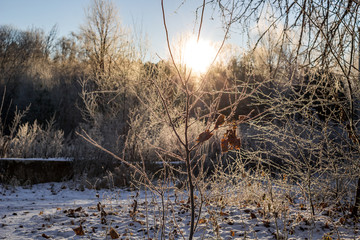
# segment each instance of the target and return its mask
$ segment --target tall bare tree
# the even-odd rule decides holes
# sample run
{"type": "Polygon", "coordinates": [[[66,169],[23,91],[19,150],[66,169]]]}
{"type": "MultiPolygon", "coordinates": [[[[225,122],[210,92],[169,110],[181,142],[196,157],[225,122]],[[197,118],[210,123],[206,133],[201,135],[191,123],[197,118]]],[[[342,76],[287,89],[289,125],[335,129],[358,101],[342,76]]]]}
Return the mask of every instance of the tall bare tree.
{"type": "Polygon", "coordinates": [[[121,152],[124,143],[127,130],[127,122],[129,110],[133,105],[130,101],[133,99],[129,91],[129,87],[137,76],[133,66],[138,64],[135,60],[136,52],[133,42],[130,38],[130,32],[125,29],[121,24],[117,9],[113,2],[109,0],[94,0],[90,6],[86,11],[86,22],[81,28],[80,34],[77,36],[81,43],[84,50],[85,59],[88,73],[79,81],[82,89],[80,94],[83,102],[82,115],[87,124],[86,128],[90,128],[93,136],[103,145],[112,150],[116,149],[117,153],[121,152]]]}
{"type": "Polygon", "coordinates": [[[111,1],[105,0],[94,0],[86,12],[86,23],[81,28],[81,39],[84,45],[86,56],[87,56],[95,78],[102,79],[109,77],[113,74],[122,52],[123,48],[125,32],[121,27],[117,9],[111,1]]]}

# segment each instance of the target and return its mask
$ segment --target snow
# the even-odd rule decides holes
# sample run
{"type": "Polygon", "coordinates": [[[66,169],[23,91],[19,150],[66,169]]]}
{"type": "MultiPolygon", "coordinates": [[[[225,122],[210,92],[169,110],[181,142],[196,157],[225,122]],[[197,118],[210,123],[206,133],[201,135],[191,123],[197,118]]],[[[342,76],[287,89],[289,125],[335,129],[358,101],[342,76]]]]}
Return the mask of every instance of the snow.
{"type": "MultiPolygon", "coordinates": [[[[121,189],[106,190],[82,189],[73,182],[38,184],[24,187],[0,186],[0,239],[112,239],[109,235],[110,229],[119,234],[119,239],[147,239],[147,234],[152,239],[159,239],[162,231],[162,219],[165,219],[164,234],[164,239],[183,239],[182,234],[187,238],[189,231],[190,214],[188,201],[186,195],[176,190],[172,190],[164,194],[164,204],[160,203],[162,198],[147,191],[142,190],[138,192],[121,189]],[[80,224],[85,235],[76,235],[74,228],[79,232],[80,224]],[[162,214],[163,207],[167,210],[162,214]]],[[[274,217],[269,217],[258,204],[249,202],[240,202],[231,206],[220,206],[208,202],[203,204],[202,211],[195,239],[249,239],[276,239],[275,235],[277,232],[274,217]]],[[[360,239],[359,223],[355,223],[350,219],[341,218],[340,211],[326,207],[312,218],[309,211],[294,205],[289,207],[285,215],[279,213],[277,220],[278,230],[285,239],[360,239]],[[287,230],[284,232],[284,222],[287,230]]]]}

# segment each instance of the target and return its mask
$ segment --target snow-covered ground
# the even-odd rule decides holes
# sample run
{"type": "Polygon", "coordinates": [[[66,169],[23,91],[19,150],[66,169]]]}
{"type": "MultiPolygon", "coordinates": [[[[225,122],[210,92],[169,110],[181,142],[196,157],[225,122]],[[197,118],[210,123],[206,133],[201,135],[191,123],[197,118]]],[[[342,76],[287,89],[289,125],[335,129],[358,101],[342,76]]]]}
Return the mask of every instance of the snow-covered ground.
{"type": "MultiPolygon", "coordinates": [[[[189,232],[190,212],[186,195],[171,191],[164,197],[164,206],[159,197],[152,194],[148,191],[133,192],[125,189],[105,190],[77,190],[75,184],[71,182],[53,183],[39,184],[28,187],[10,187],[0,186],[0,239],[117,239],[159,239],[163,231],[166,239],[186,239],[189,232]],[[165,220],[164,228],[160,227],[164,218],[165,220]],[[166,209],[164,216],[162,209],[166,209]]],[[[195,239],[276,239],[277,231],[280,239],[360,239],[359,224],[345,218],[342,210],[325,206],[316,216],[311,217],[309,211],[302,207],[294,206],[289,208],[285,216],[279,214],[277,224],[274,217],[266,214],[258,204],[246,202],[239,203],[234,206],[220,206],[212,205],[207,202],[202,207],[202,214],[199,220],[198,229],[195,235],[195,239]]]]}

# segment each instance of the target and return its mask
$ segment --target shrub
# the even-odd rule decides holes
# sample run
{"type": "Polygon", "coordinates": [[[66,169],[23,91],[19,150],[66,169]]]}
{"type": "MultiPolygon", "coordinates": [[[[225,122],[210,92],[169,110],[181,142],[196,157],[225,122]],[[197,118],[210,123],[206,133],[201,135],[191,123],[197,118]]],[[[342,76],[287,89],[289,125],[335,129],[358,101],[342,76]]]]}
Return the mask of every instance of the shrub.
{"type": "Polygon", "coordinates": [[[14,138],[10,140],[10,143],[8,155],[9,157],[30,158],[36,158],[63,157],[62,155],[64,152],[64,134],[62,130],[58,130],[54,129],[54,121],[53,119],[48,122],[46,126],[39,125],[36,120],[33,124],[25,123],[20,126],[14,138]]]}

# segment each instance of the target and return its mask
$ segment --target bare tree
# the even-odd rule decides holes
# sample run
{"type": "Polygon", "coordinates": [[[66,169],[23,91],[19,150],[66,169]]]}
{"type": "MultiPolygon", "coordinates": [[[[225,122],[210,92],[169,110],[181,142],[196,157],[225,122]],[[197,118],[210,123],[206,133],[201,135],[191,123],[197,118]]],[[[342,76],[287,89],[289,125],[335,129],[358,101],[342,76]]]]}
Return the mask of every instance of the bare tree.
{"type": "Polygon", "coordinates": [[[92,69],[94,77],[99,79],[106,79],[112,75],[123,50],[125,32],[121,27],[117,9],[111,1],[105,0],[94,0],[91,6],[86,10],[86,23],[81,28],[81,32],[80,39],[82,40],[86,55],[89,59],[89,63],[92,69]]]}
{"type": "Polygon", "coordinates": [[[94,0],[92,4],[86,12],[86,24],[81,27],[81,32],[77,37],[81,42],[84,49],[84,53],[87,58],[91,72],[90,79],[95,85],[93,90],[104,93],[114,92],[128,82],[127,76],[131,68],[131,63],[135,58],[135,52],[136,52],[130,39],[130,34],[121,24],[116,7],[110,0],[94,0]]]}
{"type": "Polygon", "coordinates": [[[82,114],[88,125],[109,148],[121,150],[127,130],[127,116],[131,103],[131,97],[128,92],[128,87],[136,76],[133,69],[136,52],[130,39],[130,33],[123,28],[120,22],[117,10],[113,2],[106,0],[94,0],[86,12],[86,22],[81,28],[81,32],[77,36],[81,43],[84,50],[85,60],[88,64],[88,73],[79,81],[82,89],[81,96],[83,103],[82,114]]]}

